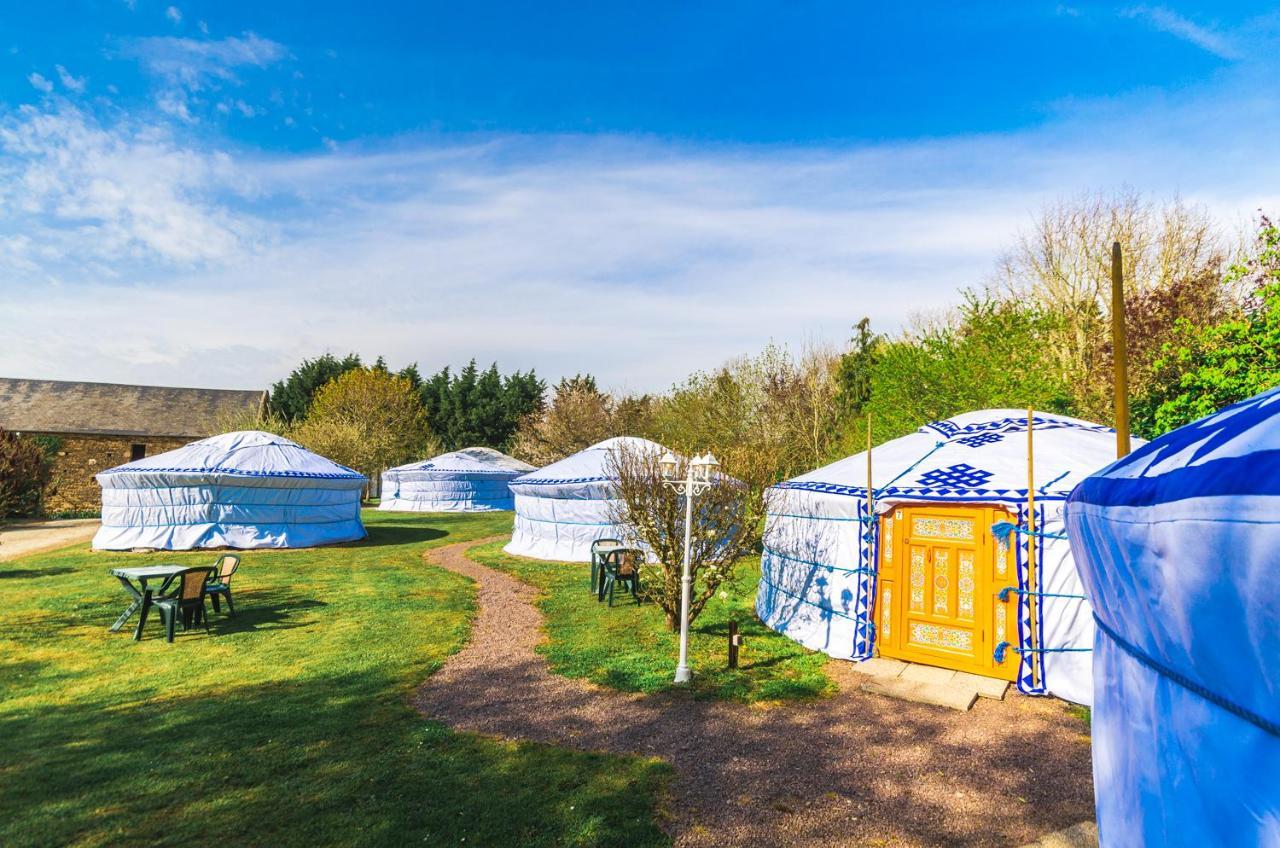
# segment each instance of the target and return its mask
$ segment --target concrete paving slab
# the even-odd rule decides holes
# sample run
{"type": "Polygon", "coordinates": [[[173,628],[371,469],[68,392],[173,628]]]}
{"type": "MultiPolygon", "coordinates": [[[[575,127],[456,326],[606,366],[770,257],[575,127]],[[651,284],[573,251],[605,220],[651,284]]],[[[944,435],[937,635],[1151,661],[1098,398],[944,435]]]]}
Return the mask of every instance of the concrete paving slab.
{"type": "Polygon", "coordinates": [[[897,698],[913,702],[945,707],[964,712],[969,710],[978,697],[975,689],[945,684],[936,684],[897,677],[891,679],[869,678],[858,687],[862,691],[897,698]]]}
{"type": "Polygon", "coordinates": [[[853,670],[869,676],[880,678],[896,678],[907,668],[909,664],[900,660],[882,657],[877,657],[850,665],[853,670]]]}
{"type": "Polygon", "coordinates": [[[956,676],[952,682],[959,685],[972,686],[977,690],[980,697],[997,700],[1002,700],[1008,688],[1009,682],[966,672],[956,672],[956,676]]]}
{"type": "Polygon", "coordinates": [[[936,685],[945,685],[952,682],[957,674],[954,670],[911,663],[901,672],[900,679],[936,685]]]}

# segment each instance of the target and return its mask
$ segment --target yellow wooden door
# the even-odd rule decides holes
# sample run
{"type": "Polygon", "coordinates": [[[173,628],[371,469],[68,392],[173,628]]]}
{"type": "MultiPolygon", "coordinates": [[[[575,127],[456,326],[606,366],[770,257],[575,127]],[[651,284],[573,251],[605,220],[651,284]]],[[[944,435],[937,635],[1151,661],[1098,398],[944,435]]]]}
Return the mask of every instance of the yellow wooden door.
{"type": "Polygon", "coordinates": [[[1012,520],[1010,514],[1002,508],[922,505],[896,507],[881,517],[876,622],[880,655],[1010,680],[1016,678],[1019,654],[1009,651],[1001,664],[994,661],[995,646],[1002,641],[1017,643],[1017,594],[1002,603],[997,596],[1002,588],[1017,584],[1016,566],[1009,546],[993,539],[990,529],[995,522],[1012,520]]]}

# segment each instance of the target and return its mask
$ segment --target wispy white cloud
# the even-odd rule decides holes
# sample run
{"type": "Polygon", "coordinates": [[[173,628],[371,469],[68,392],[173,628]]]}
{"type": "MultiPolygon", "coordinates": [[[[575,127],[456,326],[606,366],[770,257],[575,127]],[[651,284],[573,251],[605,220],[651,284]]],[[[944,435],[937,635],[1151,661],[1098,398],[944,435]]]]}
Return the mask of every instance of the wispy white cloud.
{"type": "Polygon", "coordinates": [[[50,93],[53,89],[53,83],[39,73],[33,72],[27,78],[29,83],[38,90],[45,93],[50,93]]]}
{"type": "Polygon", "coordinates": [[[1143,20],[1158,30],[1183,40],[1224,59],[1233,60],[1241,58],[1237,47],[1229,36],[1210,27],[1198,24],[1170,9],[1160,6],[1134,6],[1120,11],[1123,16],[1143,20]]]}
{"type": "Polygon", "coordinates": [[[182,12],[175,6],[170,5],[165,9],[165,15],[173,24],[180,24],[182,20],[182,12]]]}
{"type": "Polygon", "coordinates": [[[234,81],[237,68],[248,66],[264,68],[285,58],[289,53],[283,44],[246,31],[239,37],[210,40],[164,36],[132,39],[125,42],[121,51],[123,55],[136,59],[150,72],[162,78],[182,83],[190,87],[200,86],[212,80],[234,81]]]}
{"type": "Polygon", "coordinates": [[[94,279],[126,278],[158,265],[171,269],[231,260],[253,246],[265,224],[238,215],[229,204],[251,190],[249,183],[224,154],[181,146],[164,127],[121,124],[106,128],[77,106],[55,98],[46,108],[27,106],[0,124],[0,237],[10,238],[5,256],[43,282],[83,282],[94,279]]]}
{"type": "Polygon", "coordinates": [[[156,96],[157,106],[164,112],[185,122],[192,122],[197,118],[192,105],[200,93],[239,83],[237,74],[244,68],[266,68],[286,58],[289,53],[283,44],[247,31],[240,36],[215,40],[174,37],[155,37],[131,39],[124,42],[119,51],[120,55],[137,60],[160,84],[156,96]]]}
{"type": "Polygon", "coordinates": [[[64,66],[59,64],[55,67],[60,81],[66,89],[74,93],[81,93],[85,90],[86,84],[85,78],[73,76],[64,66]]]}
{"type": "Polygon", "coordinates": [[[1002,249],[1043,203],[1084,190],[1125,185],[1206,205],[1234,225],[1260,207],[1280,209],[1279,95],[1263,86],[1239,86],[1073,106],[1039,129],[1004,134],[852,147],[715,147],[604,137],[409,138],[372,150],[353,143],[310,155],[232,155],[161,124],[105,123],[54,96],[0,124],[0,302],[11,344],[0,346],[0,373],[235,386],[264,386],[304,357],[325,349],[385,354],[396,364],[418,359],[426,368],[476,357],[554,375],[590,369],[608,384],[649,390],[771,340],[842,339],[862,314],[889,330],[913,313],[954,302],[957,288],[985,281],[1002,249]]]}

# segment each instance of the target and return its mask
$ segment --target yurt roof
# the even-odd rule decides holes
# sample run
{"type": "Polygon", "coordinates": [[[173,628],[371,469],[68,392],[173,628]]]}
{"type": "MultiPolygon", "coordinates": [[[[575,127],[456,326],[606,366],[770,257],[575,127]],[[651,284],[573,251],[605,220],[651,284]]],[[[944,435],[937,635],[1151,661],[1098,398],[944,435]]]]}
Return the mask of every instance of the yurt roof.
{"type": "Polygon", "coordinates": [[[177,449],[148,457],[103,471],[96,476],[101,484],[107,479],[132,475],[186,475],[204,477],[291,478],[366,481],[362,474],[316,454],[281,436],[260,431],[236,431],[193,442],[177,449]]]}
{"type": "MultiPolygon", "coordinates": [[[[1143,507],[1205,497],[1280,496],[1280,386],[1178,429],[1147,444],[1084,482],[1072,501],[1107,505],[1143,507]]],[[[1227,508],[1236,511],[1242,506],[1237,502],[1227,508]]]]}
{"type": "Polygon", "coordinates": [[[636,437],[614,437],[595,444],[564,459],[512,481],[512,485],[541,485],[587,483],[611,480],[608,466],[610,453],[620,449],[628,448],[645,452],[664,453],[666,448],[652,441],[636,437]]]}
{"type": "MultiPolygon", "coordinates": [[[[876,498],[892,499],[1018,501],[1027,499],[1027,412],[1015,409],[991,409],[966,413],[922,426],[918,431],[872,448],[872,484],[876,498]]],[[[1115,459],[1114,429],[1073,417],[1036,412],[1033,421],[1036,497],[1063,500],[1075,485],[1115,459]]],[[[865,497],[867,481],[866,451],[780,483],[771,488],[865,497]]]]}
{"type": "Polygon", "coordinates": [[[389,470],[395,472],[424,471],[441,473],[496,474],[528,473],[536,470],[534,466],[491,448],[485,447],[469,447],[458,451],[448,452],[426,460],[405,464],[389,470]]]}

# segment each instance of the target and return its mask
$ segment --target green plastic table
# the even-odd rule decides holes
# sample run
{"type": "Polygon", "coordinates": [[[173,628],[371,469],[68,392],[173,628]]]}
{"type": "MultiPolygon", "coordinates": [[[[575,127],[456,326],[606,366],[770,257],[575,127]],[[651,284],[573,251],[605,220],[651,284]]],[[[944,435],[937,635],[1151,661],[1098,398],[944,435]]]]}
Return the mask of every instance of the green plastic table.
{"type": "MultiPolygon", "coordinates": [[[[110,632],[118,632],[133,613],[143,606],[153,593],[148,586],[149,581],[163,580],[160,589],[161,593],[172,578],[188,567],[176,564],[160,564],[151,566],[129,567],[111,569],[110,573],[118,579],[131,598],[130,604],[110,628],[110,632]]],[[[140,640],[142,628],[146,620],[141,615],[134,635],[134,640],[140,640]]]]}

